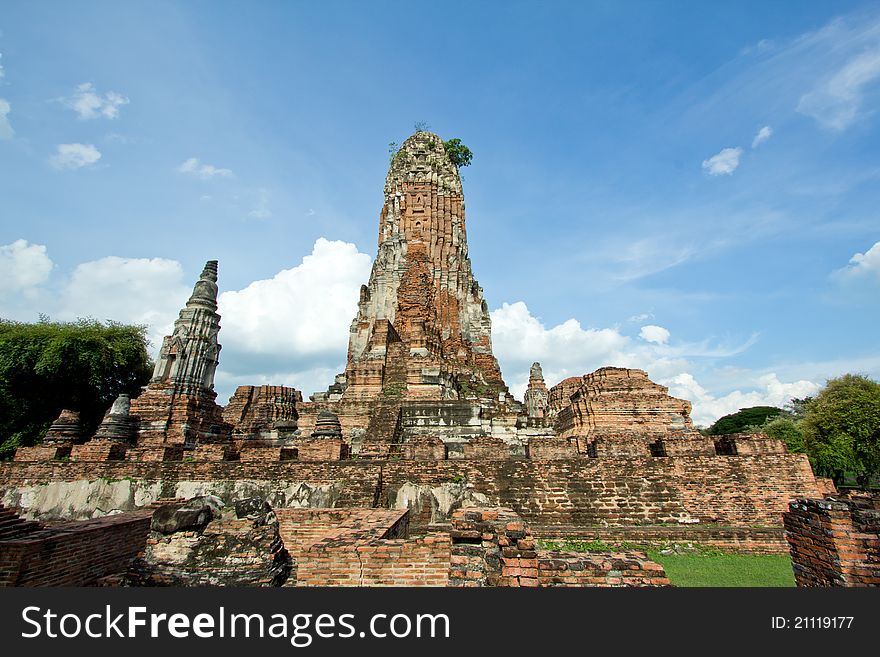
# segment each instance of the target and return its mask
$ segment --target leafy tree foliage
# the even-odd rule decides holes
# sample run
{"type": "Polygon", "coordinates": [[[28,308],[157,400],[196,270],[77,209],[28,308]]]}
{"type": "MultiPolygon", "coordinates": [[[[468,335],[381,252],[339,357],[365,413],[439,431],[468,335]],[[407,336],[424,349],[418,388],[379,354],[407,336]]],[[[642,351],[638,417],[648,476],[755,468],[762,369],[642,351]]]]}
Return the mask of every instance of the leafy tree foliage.
{"type": "Polygon", "coordinates": [[[150,377],[152,366],[146,348],[146,327],[85,320],[69,323],[56,323],[45,320],[35,324],[30,324],[0,320],[0,458],[10,458],[16,447],[36,443],[64,407],[79,411],[85,431],[93,431],[116,396],[121,393],[137,394],[150,377]]]}
{"type": "Polygon", "coordinates": [[[806,448],[817,474],[834,478],[838,482],[843,480],[846,472],[852,472],[860,485],[867,485],[871,478],[880,475],[880,383],[860,375],[847,374],[828,381],[824,389],[806,403],[806,409],[801,426],[805,439],[806,448]]]}
{"type": "Polygon", "coordinates": [[[783,409],[769,406],[756,406],[742,409],[735,413],[721,417],[706,431],[707,435],[719,435],[743,432],[763,425],[767,420],[783,413],[783,409]]]}
{"type": "Polygon", "coordinates": [[[784,413],[767,419],[765,423],[758,429],[770,437],[781,440],[784,442],[789,452],[794,453],[806,453],[806,447],[803,432],[797,419],[785,411],[784,413]]]}
{"type": "Polygon", "coordinates": [[[463,144],[460,139],[455,138],[443,142],[444,147],[451,161],[459,168],[467,166],[472,162],[473,155],[472,151],[463,144]]]}

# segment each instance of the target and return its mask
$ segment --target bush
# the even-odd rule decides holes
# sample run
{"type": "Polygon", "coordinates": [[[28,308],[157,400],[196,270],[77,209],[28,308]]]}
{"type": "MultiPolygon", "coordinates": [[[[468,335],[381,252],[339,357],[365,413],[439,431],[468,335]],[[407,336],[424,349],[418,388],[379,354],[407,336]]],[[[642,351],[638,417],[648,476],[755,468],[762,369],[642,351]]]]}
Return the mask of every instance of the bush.
{"type": "Polygon", "coordinates": [[[451,139],[442,143],[443,144],[447,154],[454,165],[459,168],[467,166],[471,163],[473,156],[472,151],[463,144],[460,139],[451,139]]]}
{"type": "Polygon", "coordinates": [[[31,324],[0,320],[0,430],[3,441],[0,445],[0,458],[9,458],[17,447],[31,445],[39,440],[63,408],[79,411],[85,432],[94,431],[116,396],[122,393],[136,395],[149,380],[153,368],[146,350],[146,327],[84,320],[71,323],[55,323],[47,321],[31,324]]]}

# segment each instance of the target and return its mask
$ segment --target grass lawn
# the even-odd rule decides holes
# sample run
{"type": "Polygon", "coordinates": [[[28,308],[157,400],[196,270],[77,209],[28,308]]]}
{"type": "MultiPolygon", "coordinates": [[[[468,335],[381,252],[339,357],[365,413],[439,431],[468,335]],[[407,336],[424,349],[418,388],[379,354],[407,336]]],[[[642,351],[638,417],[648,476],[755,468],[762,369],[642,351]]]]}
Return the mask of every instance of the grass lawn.
{"type": "Polygon", "coordinates": [[[720,549],[701,545],[688,544],[684,551],[677,550],[669,555],[660,551],[671,546],[662,544],[640,544],[627,542],[611,544],[598,540],[587,541],[556,539],[557,540],[538,540],[538,547],[542,549],[584,552],[611,552],[621,550],[636,550],[648,553],[648,558],[662,565],[672,585],[679,587],[795,587],[795,582],[789,554],[760,555],[727,553],[720,549]]]}
{"type": "Polygon", "coordinates": [[[649,551],[647,556],[663,566],[672,584],[679,587],[794,587],[795,583],[790,559],[788,555],[752,555],[730,554],[709,555],[693,554],[676,554],[664,555],[654,551],[649,551]]]}

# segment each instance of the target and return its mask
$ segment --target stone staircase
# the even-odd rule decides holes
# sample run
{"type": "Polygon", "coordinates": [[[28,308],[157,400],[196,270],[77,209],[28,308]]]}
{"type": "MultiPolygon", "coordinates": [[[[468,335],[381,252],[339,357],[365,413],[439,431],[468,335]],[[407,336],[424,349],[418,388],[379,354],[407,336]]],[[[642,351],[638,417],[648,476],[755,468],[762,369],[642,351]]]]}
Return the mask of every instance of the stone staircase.
{"type": "Polygon", "coordinates": [[[359,454],[361,458],[373,458],[386,459],[399,451],[401,436],[401,410],[407,387],[407,368],[408,346],[400,341],[394,341],[387,345],[383,388],[369,422],[359,454]]]}

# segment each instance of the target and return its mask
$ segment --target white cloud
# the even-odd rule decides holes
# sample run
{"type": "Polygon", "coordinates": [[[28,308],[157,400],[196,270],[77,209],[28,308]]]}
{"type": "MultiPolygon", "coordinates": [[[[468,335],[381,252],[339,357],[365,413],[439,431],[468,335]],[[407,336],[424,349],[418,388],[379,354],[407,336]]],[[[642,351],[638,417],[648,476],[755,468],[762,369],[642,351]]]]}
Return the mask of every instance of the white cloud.
{"type": "Polygon", "coordinates": [[[713,347],[706,341],[672,346],[668,344],[668,331],[662,327],[643,327],[639,337],[645,338],[644,329],[648,328],[648,335],[663,341],[636,342],[614,329],[585,329],[573,318],[549,329],[531,314],[523,301],[504,305],[491,313],[493,329],[492,337],[494,351],[501,365],[503,374],[514,396],[521,399],[527,386],[530,364],[535,361],[541,362],[547,385],[551,387],[566,378],[590,373],[601,367],[612,366],[643,369],[653,381],[669,386],[671,394],[691,401],[693,405],[692,417],[697,424],[709,424],[722,415],[745,406],[764,404],[779,405],[787,402],[791,395],[799,397],[816,392],[818,386],[810,381],[782,383],[775,374],[741,371],[737,380],[748,384],[748,388],[717,397],[702,387],[690,372],[713,373],[705,365],[742,353],[756,341],[753,335],[744,344],[731,348],[713,347]]]}
{"type": "Polygon", "coordinates": [[[753,139],[751,146],[753,149],[757,147],[765,142],[772,136],[773,132],[772,128],[769,126],[763,126],[758,131],[753,139]]]}
{"type": "Polygon", "coordinates": [[[191,291],[191,287],[183,283],[183,267],[176,261],[160,258],[127,258],[111,256],[80,264],[76,267],[64,288],[58,315],[60,319],[69,320],[81,317],[91,317],[103,321],[109,319],[126,323],[145,324],[149,326],[148,334],[155,350],[160,345],[163,336],[169,334],[173,323],[191,291]]]}
{"type": "Polygon", "coordinates": [[[724,148],[717,154],[702,162],[702,169],[712,176],[725,175],[730,175],[738,168],[743,150],[740,146],[733,148],[724,148]]]}
{"type": "Polygon", "coordinates": [[[648,342],[658,344],[666,344],[670,336],[670,332],[663,327],[655,325],[648,325],[641,327],[639,337],[648,342]]]}
{"type": "Polygon", "coordinates": [[[636,315],[630,316],[627,321],[630,322],[641,322],[655,318],[653,313],[642,313],[636,315]]]}
{"type": "Polygon", "coordinates": [[[26,294],[33,288],[47,281],[54,265],[52,261],[47,254],[47,249],[45,245],[31,244],[23,239],[19,239],[9,244],[0,246],[0,293],[9,292],[22,292],[26,294]]]}
{"type": "Polygon", "coordinates": [[[622,351],[629,345],[630,339],[613,329],[584,329],[576,319],[570,319],[549,329],[537,318],[533,316],[524,302],[518,301],[511,304],[505,303],[499,308],[491,312],[493,350],[499,360],[506,380],[514,396],[521,399],[527,385],[529,366],[535,361],[541,362],[547,384],[551,386],[570,376],[577,376],[594,370],[603,365],[619,365],[623,363],[622,351]]]}
{"type": "Polygon", "coordinates": [[[693,406],[692,417],[695,424],[708,426],[720,417],[737,411],[741,409],[756,406],[773,406],[782,407],[793,398],[801,398],[817,393],[821,386],[811,381],[803,380],[790,383],[782,383],[774,372],[759,377],[757,389],[747,391],[735,390],[723,396],[716,397],[703,388],[689,372],[683,372],[668,380],[662,382],[669,387],[671,395],[691,401],[693,406]]]}
{"type": "Polygon", "coordinates": [[[834,276],[841,279],[849,279],[875,276],[880,277],[880,240],[864,253],[856,253],[850,260],[847,266],[834,272],[834,276]]]}
{"type": "MultiPolygon", "coordinates": [[[[5,76],[5,71],[3,66],[1,62],[0,65],[0,79],[3,79],[5,76]]],[[[0,53],[0,59],[2,59],[2,53],[0,53]]]]}
{"type": "Polygon", "coordinates": [[[177,168],[178,172],[183,173],[197,177],[203,180],[209,180],[218,177],[232,177],[233,173],[230,169],[222,168],[218,168],[212,165],[201,163],[199,159],[194,157],[186,160],[177,168]]]}
{"type": "Polygon", "coordinates": [[[77,169],[94,164],[101,158],[101,154],[94,145],[88,144],[73,143],[71,144],[59,144],[55,155],[50,158],[50,164],[57,169],[77,169]]]}
{"type": "Polygon", "coordinates": [[[14,131],[8,118],[8,115],[11,111],[11,106],[9,102],[4,99],[0,98],[0,139],[11,139],[14,135],[14,131]]]}
{"type": "Polygon", "coordinates": [[[60,100],[63,104],[77,113],[79,119],[84,120],[101,118],[116,119],[119,115],[119,107],[129,103],[128,98],[114,91],[108,92],[101,96],[96,90],[92,83],[84,83],[77,86],[75,92],[70,96],[60,100]]]}
{"type": "Polygon", "coordinates": [[[842,131],[858,120],[867,88],[880,78],[880,49],[876,47],[849,58],[842,67],[835,71],[812,90],[801,97],[797,106],[797,111],[813,118],[825,127],[837,131],[842,131]]]}
{"type": "Polygon", "coordinates": [[[222,292],[219,299],[220,311],[224,318],[224,340],[228,349],[282,358],[346,353],[349,326],[356,313],[360,285],[368,279],[371,259],[368,255],[359,252],[354,244],[320,238],[315,242],[312,252],[295,267],[278,272],[273,278],[255,281],[242,290],[222,292]]]}

